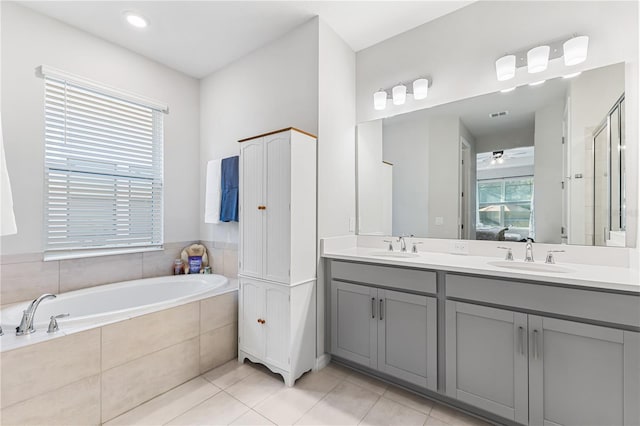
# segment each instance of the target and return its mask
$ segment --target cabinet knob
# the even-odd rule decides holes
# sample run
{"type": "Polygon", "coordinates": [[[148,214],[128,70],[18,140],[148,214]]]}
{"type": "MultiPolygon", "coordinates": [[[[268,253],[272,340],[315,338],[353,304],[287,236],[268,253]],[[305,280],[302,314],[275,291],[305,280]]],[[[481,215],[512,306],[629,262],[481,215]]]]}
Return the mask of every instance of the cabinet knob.
{"type": "Polygon", "coordinates": [[[266,206],[262,205],[259,205],[258,208],[258,210],[266,210],[266,206]]]}

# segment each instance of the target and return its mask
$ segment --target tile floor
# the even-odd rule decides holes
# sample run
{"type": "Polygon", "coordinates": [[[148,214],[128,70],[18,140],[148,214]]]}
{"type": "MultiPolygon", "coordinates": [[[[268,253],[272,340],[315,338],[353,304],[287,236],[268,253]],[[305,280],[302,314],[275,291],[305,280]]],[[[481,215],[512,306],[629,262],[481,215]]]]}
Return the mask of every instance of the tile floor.
{"type": "Polygon", "coordinates": [[[486,425],[488,424],[447,407],[332,363],[319,372],[309,372],[297,381],[295,387],[287,388],[281,378],[260,365],[248,363],[241,364],[234,360],[229,362],[163,394],[108,422],[107,426],[124,425],[333,425],[486,425]]]}

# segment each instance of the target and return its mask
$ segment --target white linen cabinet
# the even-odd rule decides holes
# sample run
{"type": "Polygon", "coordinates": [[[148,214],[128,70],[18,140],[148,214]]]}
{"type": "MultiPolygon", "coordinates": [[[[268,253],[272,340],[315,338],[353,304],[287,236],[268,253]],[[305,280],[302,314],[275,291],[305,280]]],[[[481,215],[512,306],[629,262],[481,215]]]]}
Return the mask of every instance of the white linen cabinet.
{"type": "Polygon", "coordinates": [[[240,244],[239,251],[239,345],[238,356],[241,363],[246,359],[264,364],[273,371],[282,375],[287,385],[292,386],[295,380],[315,365],[316,277],[316,137],[294,127],[240,140],[239,191],[240,244]]]}

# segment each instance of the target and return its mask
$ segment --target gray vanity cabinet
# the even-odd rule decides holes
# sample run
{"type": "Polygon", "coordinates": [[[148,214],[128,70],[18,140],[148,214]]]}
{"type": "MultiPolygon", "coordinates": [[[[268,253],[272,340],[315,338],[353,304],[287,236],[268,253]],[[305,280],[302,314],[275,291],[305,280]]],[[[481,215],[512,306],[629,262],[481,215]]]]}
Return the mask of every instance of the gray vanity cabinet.
{"type": "Polygon", "coordinates": [[[348,360],[360,364],[425,388],[437,389],[437,329],[436,300],[432,297],[335,281],[331,281],[331,296],[332,354],[348,360]]]}
{"type": "Polygon", "coordinates": [[[522,424],[528,424],[527,331],[527,315],[511,311],[453,301],[446,301],[446,391],[449,396],[477,407],[522,424]]]}
{"type": "Polygon", "coordinates": [[[640,420],[638,411],[639,359],[640,341],[638,333],[599,326],[532,315],[528,315],[531,344],[529,355],[529,407],[530,425],[637,425],[640,420]]]}
{"type": "Polygon", "coordinates": [[[341,282],[331,281],[331,325],[332,353],[347,360],[373,368],[377,368],[377,321],[376,315],[377,305],[377,289],[370,287],[341,282]]]}
{"type": "Polygon", "coordinates": [[[562,425],[636,425],[640,419],[638,411],[640,351],[639,333],[577,322],[522,313],[448,300],[446,304],[447,316],[446,329],[447,395],[522,424],[551,426],[562,425]]]}

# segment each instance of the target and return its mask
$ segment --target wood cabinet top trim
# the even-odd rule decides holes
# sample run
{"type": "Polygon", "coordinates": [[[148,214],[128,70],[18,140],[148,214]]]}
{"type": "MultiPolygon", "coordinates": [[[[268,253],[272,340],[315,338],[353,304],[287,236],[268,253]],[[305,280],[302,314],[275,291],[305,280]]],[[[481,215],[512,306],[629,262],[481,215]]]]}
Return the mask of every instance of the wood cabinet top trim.
{"type": "Polygon", "coordinates": [[[239,140],[238,142],[244,142],[258,138],[259,138],[287,131],[295,131],[311,137],[317,140],[317,136],[294,127],[289,127],[287,128],[281,129],[269,132],[255,136],[239,140]]]}

